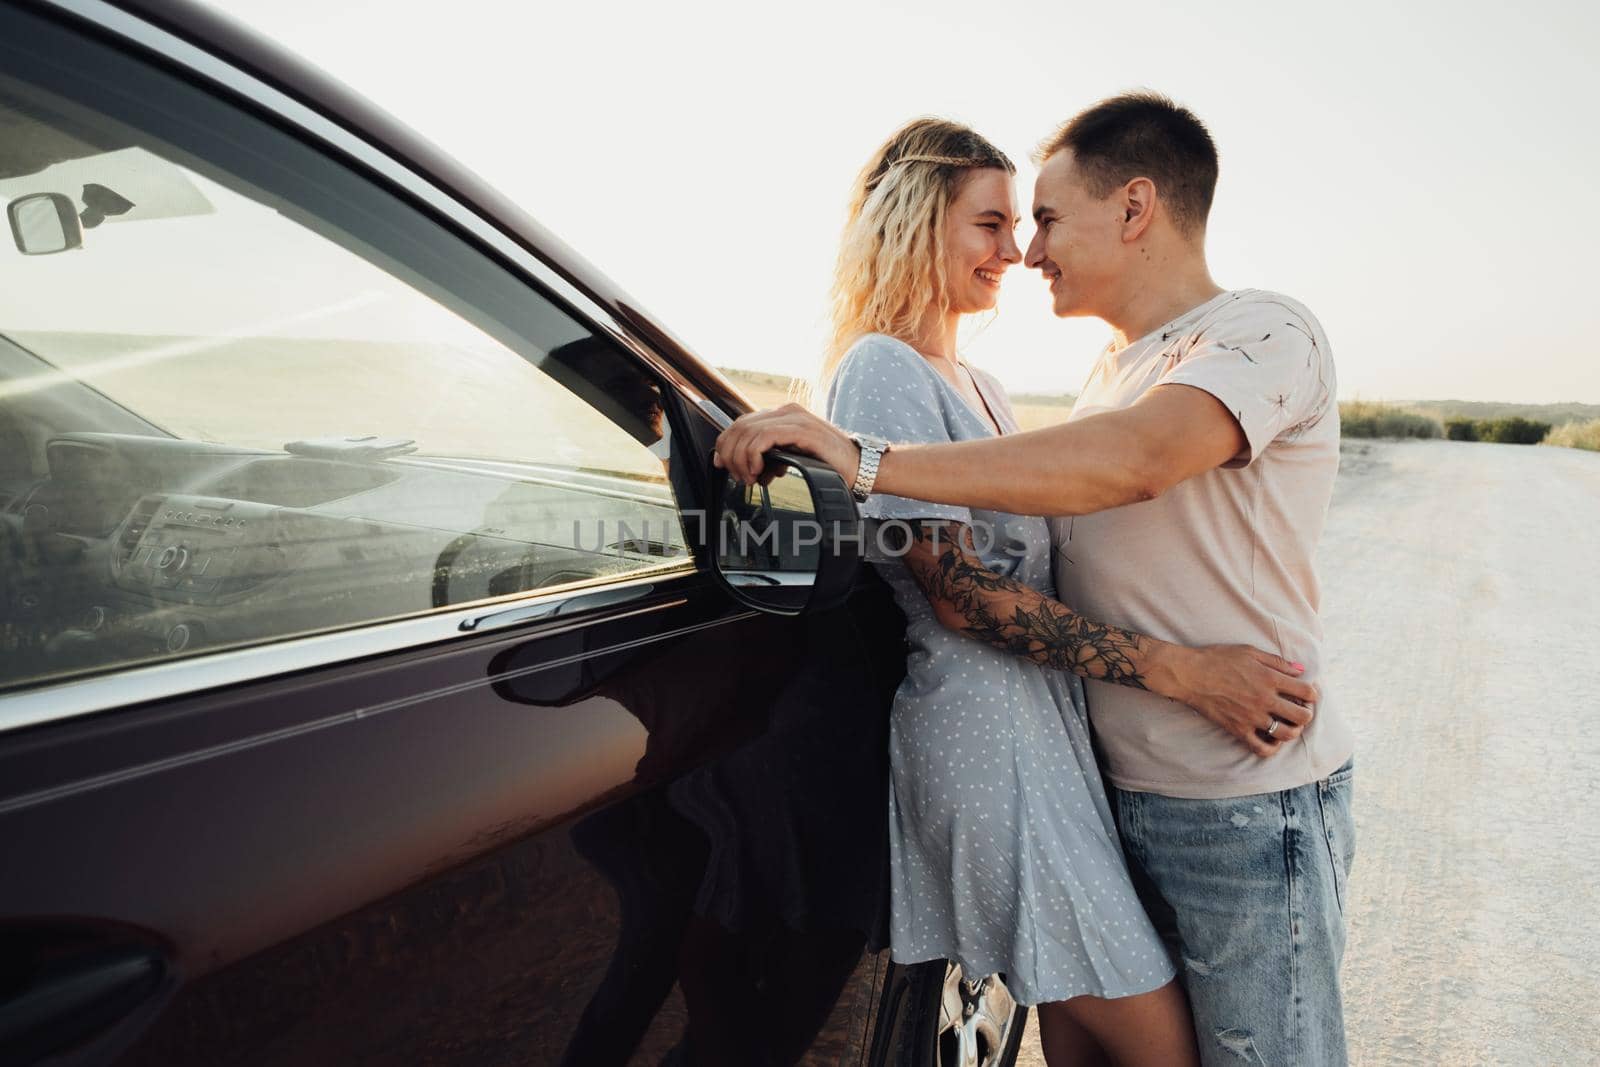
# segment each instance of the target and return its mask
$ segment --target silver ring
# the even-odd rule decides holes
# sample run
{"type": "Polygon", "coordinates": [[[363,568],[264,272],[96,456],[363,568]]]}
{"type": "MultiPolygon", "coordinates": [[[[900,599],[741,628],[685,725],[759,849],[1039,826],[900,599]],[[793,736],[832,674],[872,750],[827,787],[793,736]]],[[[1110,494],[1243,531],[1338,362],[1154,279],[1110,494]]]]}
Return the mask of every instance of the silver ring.
{"type": "Polygon", "coordinates": [[[1265,731],[1268,737],[1273,737],[1282,720],[1280,720],[1274,717],[1271,723],[1265,731]]]}

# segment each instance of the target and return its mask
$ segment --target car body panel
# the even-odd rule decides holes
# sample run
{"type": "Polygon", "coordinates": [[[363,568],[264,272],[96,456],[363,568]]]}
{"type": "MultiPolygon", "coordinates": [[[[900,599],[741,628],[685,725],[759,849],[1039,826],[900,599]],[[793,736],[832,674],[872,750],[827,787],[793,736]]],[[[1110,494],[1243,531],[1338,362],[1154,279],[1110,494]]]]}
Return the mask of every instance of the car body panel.
{"type": "MultiPolygon", "coordinates": [[[[798,920],[839,945],[808,990],[824,1001],[816,1035],[824,1058],[860,1048],[870,993],[841,990],[838,966],[858,964],[868,932],[839,924],[836,915],[867,916],[880,883],[862,873],[884,842],[870,815],[883,748],[872,710],[893,678],[874,679],[868,639],[860,633],[826,653],[795,631],[821,624],[727,609],[723,597],[694,577],[663,588],[646,607],[543,639],[522,632],[264,682],[160,707],[86,718],[8,738],[0,754],[0,829],[11,862],[0,884],[0,912],[35,922],[94,920],[161,935],[182,990],[128,1062],[213,1064],[222,1048],[233,1062],[560,1062],[611,969],[656,968],[660,987],[628,993],[580,1033],[587,1040],[635,1027],[628,1051],[663,1053],[681,1039],[688,1013],[650,1000],[684,978],[676,944],[713,877],[707,852],[736,853],[754,839],[825,841],[802,880],[860,882],[856,898],[798,920]],[[855,737],[804,746],[793,735],[835,735],[841,722],[855,725],[855,737]],[[802,669],[822,663],[841,671],[822,692],[802,669]],[[769,766],[792,772],[770,792],[760,787],[769,766]],[[793,827],[797,809],[827,821],[793,827]],[[728,655],[729,646],[767,650],[766,656],[728,655]]],[[[765,913],[771,885],[722,888],[719,906],[754,909],[744,931],[767,952],[783,926],[765,913]]],[[[739,958],[754,949],[727,936],[710,959],[739,958]]],[[[609,1062],[597,1051],[569,1062],[609,1062]]]]}
{"type": "MultiPolygon", "coordinates": [[[[903,622],[885,587],[866,572],[846,607],[788,619],[738,607],[711,578],[706,544],[692,537],[693,558],[666,570],[570,591],[503,597],[398,621],[214,656],[215,663],[276,657],[277,670],[209,671],[196,659],[185,686],[134,686],[162,666],[93,678],[94,699],[52,715],[47,688],[0,699],[0,1049],[18,1061],[162,1063],[716,1063],[862,1063],[868,1058],[892,981],[885,955],[887,708],[904,669],[903,622]],[[6,719],[7,701],[35,712],[6,719]]],[[[736,391],[570,250],[443,154],[278,48],[192,3],[24,4],[23,8],[171,68],[218,96],[285,126],[389,192],[398,192],[617,341],[667,384],[679,506],[708,503],[716,416],[746,409],[736,391]],[[365,145],[311,130],[274,92],[296,101],[365,145]],[[164,33],[211,57],[201,73],[164,33]]]]}

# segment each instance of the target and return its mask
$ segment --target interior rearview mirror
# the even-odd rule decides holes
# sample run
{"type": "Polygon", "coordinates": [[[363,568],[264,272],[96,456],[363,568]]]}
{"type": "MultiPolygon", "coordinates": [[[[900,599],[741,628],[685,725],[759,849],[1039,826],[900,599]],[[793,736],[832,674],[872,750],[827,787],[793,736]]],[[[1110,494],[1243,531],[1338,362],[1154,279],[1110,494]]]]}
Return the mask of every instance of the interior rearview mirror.
{"type": "Polygon", "coordinates": [[[72,198],[59,193],[47,192],[27,195],[11,201],[7,208],[11,232],[18,250],[26,255],[54,254],[83,246],[83,226],[72,198]]]}
{"type": "Polygon", "coordinates": [[[846,483],[829,466],[809,457],[781,452],[766,453],[761,483],[749,487],[734,482],[721,470],[714,483],[714,508],[710,530],[715,571],[722,584],[736,599],[767,612],[790,615],[836,607],[849,595],[861,554],[862,524],[846,483]]]}

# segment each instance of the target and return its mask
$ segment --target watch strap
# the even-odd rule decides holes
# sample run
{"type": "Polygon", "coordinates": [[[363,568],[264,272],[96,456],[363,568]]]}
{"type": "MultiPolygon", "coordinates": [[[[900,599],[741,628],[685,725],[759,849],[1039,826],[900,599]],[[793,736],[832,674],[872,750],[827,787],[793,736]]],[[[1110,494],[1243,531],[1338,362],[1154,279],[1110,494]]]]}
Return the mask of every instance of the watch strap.
{"type": "Polygon", "coordinates": [[[860,460],[855,480],[851,488],[852,496],[859,502],[865,502],[870,494],[875,483],[882,455],[889,447],[887,442],[862,436],[852,436],[860,450],[860,460]]]}

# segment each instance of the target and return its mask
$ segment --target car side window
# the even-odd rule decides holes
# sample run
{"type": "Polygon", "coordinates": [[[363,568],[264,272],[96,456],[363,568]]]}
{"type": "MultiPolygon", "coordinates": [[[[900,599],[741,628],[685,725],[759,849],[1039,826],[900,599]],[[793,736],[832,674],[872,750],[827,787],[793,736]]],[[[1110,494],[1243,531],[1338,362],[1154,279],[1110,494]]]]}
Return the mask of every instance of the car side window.
{"type": "Polygon", "coordinates": [[[20,28],[0,40],[0,195],[12,233],[0,241],[0,645],[0,689],[413,616],[526,592],[610,582],[693,567],[668,472],[673,459],[664,387],[628,352],[410,202],[251,113],[178,78],[34,17],[5,12],[20,28]]]}

